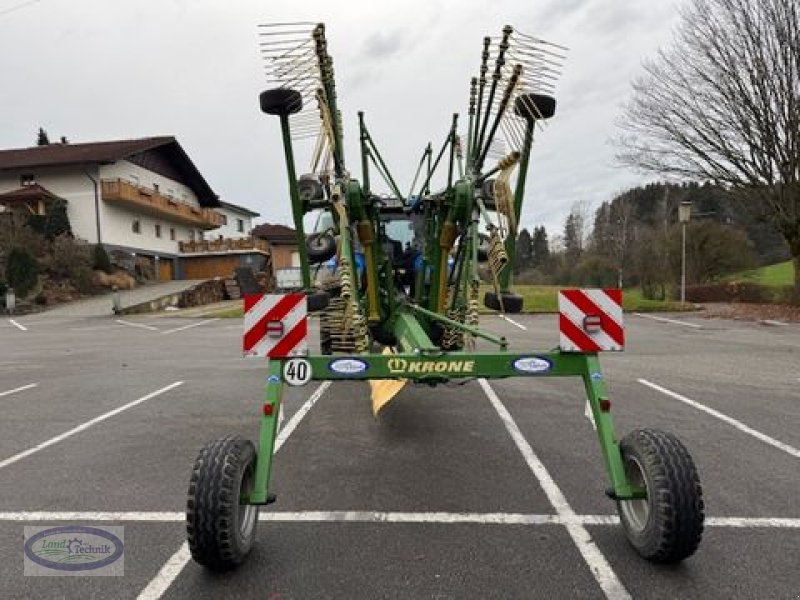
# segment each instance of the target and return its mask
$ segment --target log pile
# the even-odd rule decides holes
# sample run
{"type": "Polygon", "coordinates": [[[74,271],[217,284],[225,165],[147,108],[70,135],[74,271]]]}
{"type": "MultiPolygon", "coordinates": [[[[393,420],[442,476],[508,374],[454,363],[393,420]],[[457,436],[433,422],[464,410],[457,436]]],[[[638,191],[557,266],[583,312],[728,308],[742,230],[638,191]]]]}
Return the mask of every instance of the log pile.
{"type": "Polygon", "coordinates": [[[220,302],[226,299],[226,288],[224,280],[220,279],[212,279],[196,285],[189,289],[181,293],[178,303],[178,308],[186,308],[220,302]]]}
{"type": "Polygon", "coordinates": [[[226,294],[227,299],[235,300],[241,298],[241,290],[236,279],[225,279],[224,282],[226,294]]]}

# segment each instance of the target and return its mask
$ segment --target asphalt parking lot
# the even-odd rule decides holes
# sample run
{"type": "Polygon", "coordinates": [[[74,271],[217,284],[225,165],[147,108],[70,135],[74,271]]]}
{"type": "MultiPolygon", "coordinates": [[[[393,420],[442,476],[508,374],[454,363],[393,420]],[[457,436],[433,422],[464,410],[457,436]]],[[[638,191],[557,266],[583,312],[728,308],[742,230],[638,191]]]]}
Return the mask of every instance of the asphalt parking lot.
{"type": "MultiPolygon", "coordinates": [[[[288,389],[285,398],[286,417],[271,483],[279,501],[262,510],[256,549],[240,570],[222,575],[209,574],[190,560],[185,545],[184,509],[188,477],[197,451],[207,440],[236,433],[255,439],[266,374],[264,363],[240,358],[241,321],[145,317],[127,319],[33,316],[0,320],[0,570],[1,598],[287,599],[302,598],[799,598],[800,586],[800,325],[775,326],[683,316],[626,316],[627,352],[601,357],[619,436],[636,427],[657,427],[678,434],[694,455],[704,487],[707,527],[697,554],[678,566],[655,566],[640,559],[627,543],[609,498],[598,445],[584,411],[583,384],[577,380],[532,378],[406,388],[377,420],[372,417],[366,383],[341,382],[288,389]],[[24,577],[22,526],[68,524],[125,526],[125,574],[121,577],[24,577]]],[[[486,315],[483,326],[510,338],[514,348],[545,351],[558,343],[554,316],[522,316],[511,321],[486,315]]]]}

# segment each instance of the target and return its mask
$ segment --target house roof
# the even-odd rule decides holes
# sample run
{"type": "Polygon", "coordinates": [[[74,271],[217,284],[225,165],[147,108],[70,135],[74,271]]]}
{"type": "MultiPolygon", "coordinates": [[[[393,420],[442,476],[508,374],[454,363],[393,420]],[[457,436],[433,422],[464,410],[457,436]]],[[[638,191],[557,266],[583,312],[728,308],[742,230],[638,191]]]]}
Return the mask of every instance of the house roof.
{"type": "Polygon", "coordinates": [[[32,184],[7,192],[0,194],[0,203],[16,201],[23,201],[35,199],[59,200],[60,198],[39,184],[32,184]]]}
{"type": "Polygon", "coordinates": [[[227,202],[223,201],[219,201],[220,207],[252,217],[256,217],[260,216],[260,213],[255,212],[247,208],[243,207],[227,202]]]}
{"type": "Polygon", "coordinates": [[[161,151],[175,164],[188,186],[195,192],[201,205],[205,207],[219,206],[218,198],[173,135],[137,139],[84,143],[58,143],[27,148],[0,150],[0,171],[59,166],[108,164],[153,150],[161,151]]]}
{"type": "Polygon", "coordinates": [[[251,234],[256,237],[262,238],[274,244],[297,244],[296,231],[288,226],[278,224],[270,224],[266,223],[254,227],[251,234]]]}

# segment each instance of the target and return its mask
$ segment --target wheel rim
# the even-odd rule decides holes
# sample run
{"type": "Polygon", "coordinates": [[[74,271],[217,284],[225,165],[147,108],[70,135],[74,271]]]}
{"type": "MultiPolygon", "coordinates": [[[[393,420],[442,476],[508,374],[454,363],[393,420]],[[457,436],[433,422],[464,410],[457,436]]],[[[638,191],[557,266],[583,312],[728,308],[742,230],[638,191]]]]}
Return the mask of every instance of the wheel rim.
{"type": "MultiPolygon", "coordinates": [[[[239,531],[243,539],[247,539],[253,532],[257,516],[257,506],[250,504],[240,504],[238,523],[239,531]]],[[[250,496],[254,486],[254,476],[252,467],[248,467],[244,474],[242,479],[241,492],[240,496],[245,495],[250,496]]]]}
{"type": "Polygon", "coordinates": [[[641,532],[646,528],[650,514],[649,491],[647,487],[647,483],[642,465],[636,457],[628,456],[625,463],[627,477],[630,485],[646,489],[645,490],[647,497],[620,501],[620,508],[623,518],[630,529],[636,532],[641,532]]]}

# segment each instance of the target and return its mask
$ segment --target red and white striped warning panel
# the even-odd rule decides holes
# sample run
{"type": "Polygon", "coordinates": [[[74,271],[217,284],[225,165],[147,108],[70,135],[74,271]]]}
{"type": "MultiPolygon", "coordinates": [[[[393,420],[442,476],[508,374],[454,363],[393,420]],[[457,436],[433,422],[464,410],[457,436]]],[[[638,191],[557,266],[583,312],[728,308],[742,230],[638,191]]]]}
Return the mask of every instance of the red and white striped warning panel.
{"type": "Polygon", "coordinates": [[[245,356],[250,357],[281,358],[307,354],[308,349],[307,338],[308,333],[306,296],[301,293],[278,295],[250,294],[244,295],[244,327],[243,350],[245,356]]]}
{"type": "Polygon", "coordinates": [[[565,352],[621,351],[624,347],[624,339],[622,293],[621,289],[572,289],[559,291],[559,315],[560,349],[565,352]]]}

